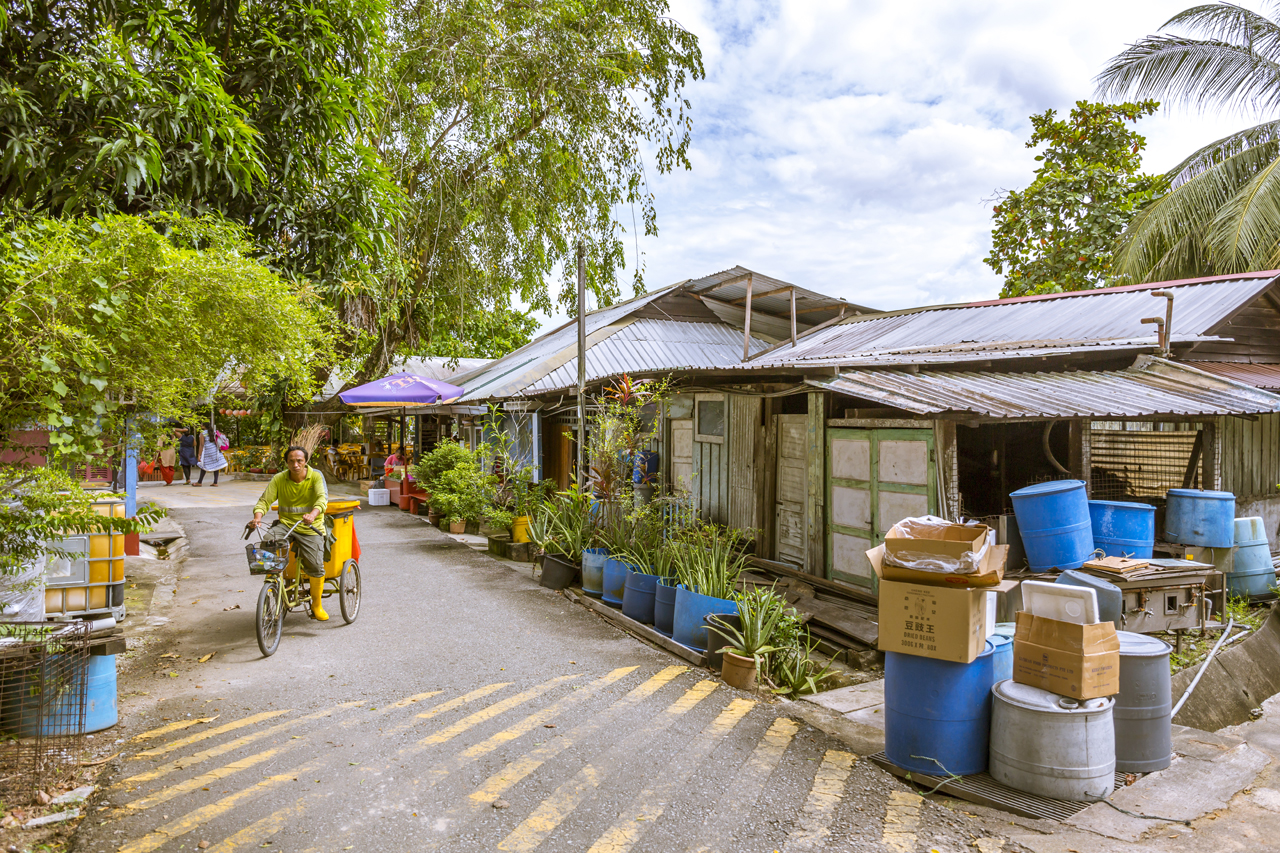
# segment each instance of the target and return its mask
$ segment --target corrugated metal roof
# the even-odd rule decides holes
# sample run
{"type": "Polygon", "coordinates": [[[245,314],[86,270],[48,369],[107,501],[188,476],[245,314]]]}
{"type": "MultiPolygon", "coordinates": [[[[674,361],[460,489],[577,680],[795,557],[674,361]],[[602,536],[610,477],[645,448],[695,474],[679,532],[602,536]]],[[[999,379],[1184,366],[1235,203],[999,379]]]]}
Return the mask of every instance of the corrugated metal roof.
{"type": "Polygon", "coordinates": [[[784,348],[749,364],[753,367],[842,364],[880,354],[963,348],[1009,351],[1014,358],[1020,350],[1031,355],[1041,355],[1040,349],[1106,341],[1154,340],[1154,326],[1140,322],[1145,317],[1164,316],[1165,300],[1152,297],[1151,290],[1166,289],[1175,292],[1173,325],[1175,340],[1202,337],[1269,286],[1276,275],[1272,274],[1185,283],[1170,283],[1063,294],[1050,298],[1025,299],[925,308],[854,318],[815,333],[794,348],[784,348]]]}
{"type": "Polygon", "coordinates": [[[839,316],[842,307],[848,316],[876,313],[875,309],[853,304],[841,299],[806,289],[740,266],[687,282],[685,286],[690,292],[739,307],[745,307],[748,276],[752,284],[752,311],[790,319],[791,291],[795,292],[798,321],[805,328],[839,316]]]}
{"type": "Polygon", "coordinates": [[[1228,362],[1208,362],[1194,361],[1187,364],[1210,373],[1259,388],[1280,390],[1280,364],[1259,364],[1228,362]]]}
{"type": "MultiPolygon", "coordinates": [[[[591,382],[629,372],[633,373],[685,369],[711,369],[735,366],[741,361],[743,342],[742,333],[727,326],[710,323],[694,323],[649,319],[642,319],[620,328],[616,333],[590,346],[587,355],[587,381],[591,382]]],[[[533,394],[577,387],[577,356],[524,389],[521,394],[533,394]]],[[[767,348],[767,342],[753,337],[750,343],[751,353],[767,348]]]]}
{"type": "Polygon", "coordinates": [[[1139,417],[1157,415],[1217,415],[1280,411],[1280,396],[1170,361],[1143,355],[1131,366],[1119,371],[1007,372],[952,372],[846,371],[829,381],[810,380],[810,384],[919,414],[968,413],[995,418],[1139,417]]]}

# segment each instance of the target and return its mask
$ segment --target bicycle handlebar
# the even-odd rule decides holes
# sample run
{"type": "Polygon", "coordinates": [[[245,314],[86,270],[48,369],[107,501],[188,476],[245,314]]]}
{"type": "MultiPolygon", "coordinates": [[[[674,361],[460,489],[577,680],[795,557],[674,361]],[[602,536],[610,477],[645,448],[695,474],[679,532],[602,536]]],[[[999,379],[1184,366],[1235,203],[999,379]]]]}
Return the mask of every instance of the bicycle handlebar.
{"type": "MultiPolygon", "coordinates": [[[[246,523],[244,536],[242,537],[242,541],[248,540],[253,531],[258,531],[260,536],[262,536],[260,526],[256,526],[251,522],[246,523]]],[[[294,523],[285,534],[286,537],[292,533],[304,520],[300,518],[297,522],[294,523]]]]}

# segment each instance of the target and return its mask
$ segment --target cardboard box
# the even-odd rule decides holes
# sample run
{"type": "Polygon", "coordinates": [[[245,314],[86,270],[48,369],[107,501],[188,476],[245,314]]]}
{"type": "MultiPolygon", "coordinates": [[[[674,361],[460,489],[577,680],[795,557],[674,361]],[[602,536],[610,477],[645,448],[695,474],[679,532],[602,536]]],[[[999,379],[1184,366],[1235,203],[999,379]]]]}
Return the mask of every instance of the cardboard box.
{"type": "Polygon", "coordinates": [[[1043,689],[1062,696],[1083,700],[1116,695],[1119,691],[1119,640],[1113,622],[1083,625],[1038,617],[1024,611],[1017,613],[1017,628],[1014,640],[1014,681],[1043,689]]]}
{"type": "Polygon", "coordinates": [[[884,577],[889,580],[917,583],[971,587],[992,587],[1002,582],[1009,549],[1008,545],[989,545],[980,562],[975,567],[971,557],[988,541],[990,530],[986,525],[968,526],[954,524],[928,532],[940,538],[905,536],[896,527],[887,532],[883,547],[884,577]],[[942,561],[954,563],[959,568],[975,568],[971,573],[958,573],[932,572],[908,568],[900,564],[917,560],[921,554],[935,557],[942,561]]]}
{"type": "Polygon", "coordinates": [[[994,621],[997,589],[1015,585],[1012,581],[997,588],[970,588],[891,581],[883,574],[889,567],[883,565],[883,545],[866,553],[880,579],[879,592],[878,648],[882,650],[962,663],[973,662],[983,650],[994,621]]]}

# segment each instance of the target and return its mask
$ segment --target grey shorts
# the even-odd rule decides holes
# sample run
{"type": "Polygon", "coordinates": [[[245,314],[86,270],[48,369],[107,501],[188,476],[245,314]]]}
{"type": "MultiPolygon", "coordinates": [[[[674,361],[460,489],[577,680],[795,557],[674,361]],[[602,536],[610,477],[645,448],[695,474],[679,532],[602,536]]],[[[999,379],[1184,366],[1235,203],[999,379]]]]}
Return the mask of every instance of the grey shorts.
{"type": "Polygon", "coordinates": [[[324,577],[325,573],[325,541],[326,537],[318,534],[303,534],[296,531],[289,535],[304,571],[309,577],[324,577]]]}

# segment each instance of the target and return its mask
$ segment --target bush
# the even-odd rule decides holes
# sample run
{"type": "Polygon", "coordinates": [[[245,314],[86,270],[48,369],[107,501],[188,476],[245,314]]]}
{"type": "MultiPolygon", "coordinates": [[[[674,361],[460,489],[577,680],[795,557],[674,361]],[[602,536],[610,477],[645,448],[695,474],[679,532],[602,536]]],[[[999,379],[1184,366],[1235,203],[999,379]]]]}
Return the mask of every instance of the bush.
{"type": "Polygon", "coordinates": [[[450,471],[465,463],[476,463],[476,458],[474,454],[461,445],[451,441],[446,441],[439,444],[430,452],[424,456],[418,464],[411,466],[411,472],[417,481],[430,491],[435,492],[435,483],[445,472],[450,471]]]}

